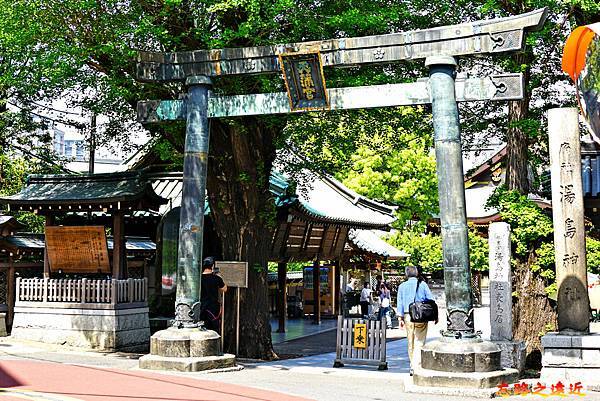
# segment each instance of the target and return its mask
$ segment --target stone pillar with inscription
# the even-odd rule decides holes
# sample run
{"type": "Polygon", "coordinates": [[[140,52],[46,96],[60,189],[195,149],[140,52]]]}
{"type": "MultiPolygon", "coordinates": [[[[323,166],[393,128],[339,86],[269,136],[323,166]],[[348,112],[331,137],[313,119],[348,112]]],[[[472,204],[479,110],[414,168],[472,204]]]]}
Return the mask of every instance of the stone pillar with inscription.
{"type": "Polygon", "coordinates": [[[524,369],[526,345],[521,341],[513,341],[512,298],[511,248],[510,233],[510,225],[501,221],[489,225],[489,274],[490,282],[489,286],[490,298],[490,320],[491,332],[490,339],[501,349],[501,362],[503,367],[518,369],[521,373],[524,369]]]}
{"type": "Polygon", "coordinates": [[[579,114],[577,108],[559,108],[548,110],[548,130],[551,173],[553,218],[557,288],[558,332],[549,333],[542,337],[543,358],[542,379],[547,381],[560,380],[564,382],[581,382],[585,385],[600,385],[600,334],[589,334],[590,309],[587,288],[587,276],[580,147],[579,114]]]}

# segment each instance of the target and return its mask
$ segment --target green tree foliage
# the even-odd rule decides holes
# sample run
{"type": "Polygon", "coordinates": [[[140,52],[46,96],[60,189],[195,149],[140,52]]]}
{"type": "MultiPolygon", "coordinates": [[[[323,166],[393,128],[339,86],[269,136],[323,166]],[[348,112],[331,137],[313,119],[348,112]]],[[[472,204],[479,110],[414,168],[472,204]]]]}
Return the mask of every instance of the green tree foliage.
{"type": "MultiPolygon", "coordinates": [[[[179,84],[142,84],[134,80],[136,50],[173,51],[261,45],[385,33],[440,23],[451,6],[449,1],[429,6],[429,16],[416,13],[415,4],[377,0],[356,3],[336,0],[319,2],[301,0],[265,1],[200,0],[125,2],[118,0],[0,0],[0,53],[3,57],[0,84],[8,98],[27,110],[33,110],[37,102],[61,96],[71,106],[107,116],[111,123],[102,131],[98,143],[117,137],[126,147],[128,133],[135,122],[135,105],[138,100],[176,98],[186,89],[179,84]]],[[[223,246],[223,257],[246,261],[253,266],[258,265],[249,278],[251,296],[242,301],[242,329],[246,334],[242,340],[239,354],[250,357],[272,358],[267,311],[266,280],[270,213],[272,208],[267,179],[278,147],[291,146],[294,140],[286,141],[283,129],[287,116],[212,121],[211,156],[209,160],[208,185],[215,226],[223,246]]],[[[393,67],[374,67],[327,71],[328,87],[412,80],[424,74],[409,63],[393,67]]],[[[221,77],[214,80],[214,92],[222,94],[282,91],[284,87],[281,78],[270,76],[254,77],[221,77]]],[[[161,138],[159,154],[163,155],[182,150],[184,130],[181,124],[160,124],[149,128],[153,136],[161,138]]],[[[320,134],[325,137],[330,133],[323,129],[320,134]]],[[[311,165],[320,171],[318,162],[311,165]]]]}
{"type": "Polygon", "coordinates": [[[438,211],[437,190],[437,183],[434,157],[427,153],[426,149],[417,145],[404,148],[398,148],[392,147],[381,152],[362,146],[352,157],[352,168],[348,172],[342,183],[359,193],[372,198],[386,201],[399,207],[397,213],[398,219],[397,226],[402,227],[410,220],[418,219],[425,222],[438,211]]]}
{"type": "Polygon", "coordinates": [[[596,274],[600,274],[600,240],[588,236],[586,239],[586,248],[587,268],[589,272],[596,274]]]}
{"type": "Polygon", "coordinates": [[[544,241],[548,241],[553,231],[552,220],[542,209],[526,196],[520,194],[514,191],[509,191],[504,187],[499,187],[489,199],[487,205],[498,209],[503,220],[511,226],[511,239],[515,247],[515,256],[521,258],[527,258],[530,252],[535,252],[540,243],[544,241]]]}
{"type": "MultiPolygon", "coordinates": [[[[424,271],[429,273],[443,269],[442,241],[440,235],[432,233],[424,233],[418,227],[411,229],[406,229],[402,231],[396,231],[385,239],[389,243],[397,248],[407,252],[411,256],[406,260],[399,263],[403,266],[412,265],[422,267],[424,271]]],[[[489,270],[489,263],[488,259],[489,247],[487,239],[481,236],[475,229],[470,229],[469,234],[470,264],[472,270],[485,271],[489,270]]]]}
{"type": "Polygon", "coordinates": [[[469,247],[470,265],[472,270],[481,271],[489,271],[489,246],[488,239],[480,235],[476,229],[470,229],[469,232],[469,247]]]}
{"type": "Polygon", "coordinates": [[[416,230],[406,229],[408,230],[398,231],[385,239],[393,246],[410,254],[410,256],[407,260],[402,262],[402,265],[406,265],[421,266],[425,272],[431,272],[443,269],[442,263],[443,263],[441,240],[441,236],[430,233],[425,234],[416,230]]]}
{"type": "MultiPolygon", "coordinates": [[[[27,175],[37,172],[44,172],[44,168],[43,164],[34,163],[30,160],[13,155],[0,154],[0,196],[12,195],[19,192],[25,184],[27,175]]],[[[40,233],[44,231],[44,218],[32,213],[19,212],[12,213],[19,221],[25,225],[25,231],[40,233]]]]}

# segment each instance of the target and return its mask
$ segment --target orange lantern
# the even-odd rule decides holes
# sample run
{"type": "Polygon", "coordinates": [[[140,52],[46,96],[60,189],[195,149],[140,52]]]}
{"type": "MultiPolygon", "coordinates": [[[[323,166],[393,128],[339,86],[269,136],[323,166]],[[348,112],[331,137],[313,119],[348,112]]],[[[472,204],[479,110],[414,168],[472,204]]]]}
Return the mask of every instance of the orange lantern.
{"type": "Polygon", "coordinates": [[[578,98],[583,114],[587,121],[591,130],[596,136],[600,136],[600,22],[586,26],[582,26],[575,29],[568,38],[563,53],[562,68],[573,80],[576,84],[578,91],[578,98]]]}

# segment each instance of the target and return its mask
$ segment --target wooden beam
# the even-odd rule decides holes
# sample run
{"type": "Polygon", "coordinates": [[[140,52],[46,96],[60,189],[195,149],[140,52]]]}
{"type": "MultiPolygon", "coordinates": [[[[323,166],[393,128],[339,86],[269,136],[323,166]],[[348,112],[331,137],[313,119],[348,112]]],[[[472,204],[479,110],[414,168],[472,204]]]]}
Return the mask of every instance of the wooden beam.
{"type": "Polygon", "coordinates": [[[544,8],[520,15],[492,20],[485,20],[415,31],[403,32],[382,35],[255,47],[203,50],[170,53],[150,52],[138,52],[137,78],[142,81],[184,81],[187,77],[200,75],[209,76],[259,74],[281,72],[279,55],[293,53],[320,52],[323,66],[334,67],[388,63],[425,58],[442,54],[449,56],[494,53],[519,50],[523,48],[525,31],[539,30],[547,18],[548,10],[544,8]]]}
{"type": "MultiPolygon", "coordinates": [[[[44,264],[43,277],[46,278],[50,278],[50,268],[47,247],[45,243],[44,250],[44,264]]],[[[45,216],[45,227],[49,227],[53,225],[54,223],[54,216],[52,215],[49,215],[45,216]]]]}
{"type": "Polygon", "coordinates": [[[286,323],[287,289],[287,262],[283,261],[278,263],[278,270],[277,293],[277,300],[278,322],[278,333],[285,333],[286,331],[285,327],[286,323]]]}
{"type": "Polygon", "coordinates": [[[340,276],[340,265],[339,260],[334,260],[332,264],[333,274],[332,274],[334,282],[333,289],[332,288],[334,299],[333,304],[334,314],[342,315],[341,306],[341,299],[340,276]]]}
{"type": "Polygon", "coordinates": [[[318,259],[313,262],[313,294],[314,306],[313,310],[314,314],[313,321],[314,324],[321,324],[320,307],[320,303],[321,299],[320,292],[320,262],[318,259]]]}
{"type": "MultiPolygon", "coordinates": [[[[403,106],[419,105],[431,103],[428,78],[412,83],[408,83],[327,89],[331,110],[343,110],[403,106]]],[[[256,115],[292,113],[286,92],[275,93],[225,96],[214,96],[209,99],[208,110],[208,118],[218,118],[256,115]]],[[[458,102],[479,101],[505,101],[523,99],[524,87],[523,75],[519,73],[511,73],[484,77],[456,78],[456,97],[458,102]]],[[[138,120],[142,123],[153,123],[169,120],[184,120],[186,115],[185,100],[164,100],[162,101],[146,101],[138,102],[137,108],[138,120]]],[[[305,112],[307,110],[297,110],[293,113],[305,112]]]]}
{"type": "Polygon", "coordinates": [[[115,279],[123,279],[127,277],[126,260],[125,238],[124,233],[124,213],[119,211],[113,214],[113,254],[112,277],[115,279]]]}
{"type": "Polygon", "coordinates": [[[7,316],[7,329],[12,327],[12,323],[14,318],[15,294],[15,269],[13,257],[9,255],[9,266],[7,272],[7,280],[6,284],[7,294],[7,305],[8,309],[7,316]]]}

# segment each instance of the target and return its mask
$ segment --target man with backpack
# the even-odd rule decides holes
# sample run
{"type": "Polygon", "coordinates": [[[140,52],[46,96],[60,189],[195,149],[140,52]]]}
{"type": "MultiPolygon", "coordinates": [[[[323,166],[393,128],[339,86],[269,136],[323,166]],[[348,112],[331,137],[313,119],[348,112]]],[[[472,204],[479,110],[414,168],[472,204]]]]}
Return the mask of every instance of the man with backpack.
{"type": "MultiPolygon", "coordinates": [[[[406,273],[407,280],[400,285],[398,289],[397,306],[397,311],[401,327],[406,327],[408,347],[408,353],[411,367],[410,370],[411,377],[414,368],[420,366],[421,358],[421,350],[424,345],[427,334],[428,322],[413,322],[409,312],[411,304],[434,299],[426,282],[418,280],[418,269],[414,266],[406,266],[406,273]]],[[[437,325],[437,315],[435,322],[437,325]]]]}

